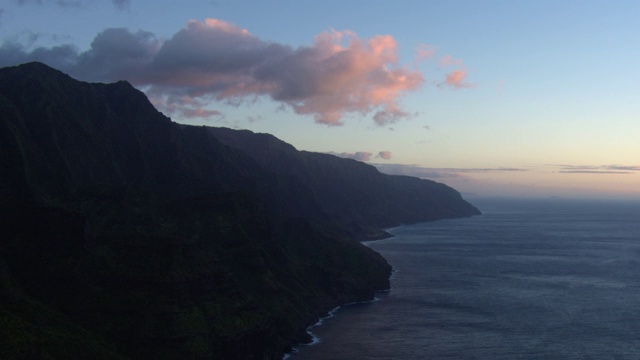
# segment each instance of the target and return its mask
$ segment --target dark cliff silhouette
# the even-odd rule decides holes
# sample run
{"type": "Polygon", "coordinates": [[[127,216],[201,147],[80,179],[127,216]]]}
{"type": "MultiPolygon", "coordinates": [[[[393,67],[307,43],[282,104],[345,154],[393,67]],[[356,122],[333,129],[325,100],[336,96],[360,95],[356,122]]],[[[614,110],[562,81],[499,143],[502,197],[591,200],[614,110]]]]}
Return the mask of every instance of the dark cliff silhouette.
{"type": "Polygon", "coordinates": [[[386,235],[379,228],[415,222],[479,214],[454,189],[426,180],[385,175],[365,164],[328,155],[301,152],[270,135],[225,129],[179,125],[157,111],[143,94],[126,82],[99,84],[79,82],[38,62],[0,69],[0,307],[0,358],[188,358],[279,359],[295,343],[309,340],[305,330],[319,316],[340,303],[370,299],[375,290],[387,288],[390,267],[383,258],[357,241],[386,235]]]}
{"type": "Polygon", "coordinates": [[[432,181],[413,177],[382,174],[374,167],[355,160],[339,158],[334,155],[301,151],[269,134],[257,134],[253,132],[211,127],[207,130],[224,144],[240,150],[255,160],[262,166],[284,177],[289,177],[305,185],[323,212],[330,215],[334,222],[349,225],[354,234],[360,238],[379,235],[376,229],[393,227],[405,223],[413,223],[466,216],[477,215],[479,211],[462,199],[459,193],[446,185],[432,181]]]}

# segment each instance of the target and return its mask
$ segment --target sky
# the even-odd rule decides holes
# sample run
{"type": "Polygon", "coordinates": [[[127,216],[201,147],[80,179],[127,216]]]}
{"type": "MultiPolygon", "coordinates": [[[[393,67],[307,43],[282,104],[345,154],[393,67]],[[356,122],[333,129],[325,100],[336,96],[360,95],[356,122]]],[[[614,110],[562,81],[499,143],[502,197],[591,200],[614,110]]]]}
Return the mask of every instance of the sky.
{"type": "Polygon", "coordinates": [[[126,80],[145,93],[158,110],[180,123],[235,128],[270,133],[302,150],[330,153],[371,163],[384,173],[419,176],[448,184],[467,196],[571,197],[640,199],[640,2],[636,0],[513,0],[387,1],[226,0],[210,1],[86,0],[1,0],[0,5],[0,67],[38,60],[84,81],[111,82],[126,80]]]}

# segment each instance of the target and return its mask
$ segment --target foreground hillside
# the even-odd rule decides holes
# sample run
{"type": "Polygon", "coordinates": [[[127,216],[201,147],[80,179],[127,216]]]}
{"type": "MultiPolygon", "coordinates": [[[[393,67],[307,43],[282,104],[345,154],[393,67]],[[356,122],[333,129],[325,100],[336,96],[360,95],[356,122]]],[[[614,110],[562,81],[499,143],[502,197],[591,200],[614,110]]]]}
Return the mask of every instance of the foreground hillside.
{"type": "Polygon", "coordinates": [[[372,166],[328,155],[300,152],[270,135],[176,124],[153,108],[144,95],[127,83],[97,84],[82,83],[42,64],[32,63],[0,70],[0,250],[0,358],[192,358],[279,359],[294,343],[308,340],[305,328],[327,310],[341,303],[372,298],[375,290],[387,288],[390,268],[383,258],[355,240],[385,235],[377,229],[405,223],[474,215],[479,212],[450,187],[424,180],[379,174],[372,166]]]}

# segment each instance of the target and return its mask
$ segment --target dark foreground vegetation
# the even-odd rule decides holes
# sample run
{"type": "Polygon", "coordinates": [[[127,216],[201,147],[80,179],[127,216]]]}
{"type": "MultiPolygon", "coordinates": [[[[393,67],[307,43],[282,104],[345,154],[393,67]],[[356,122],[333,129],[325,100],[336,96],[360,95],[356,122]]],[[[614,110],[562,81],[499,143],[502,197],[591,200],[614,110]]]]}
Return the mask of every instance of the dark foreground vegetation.
{"type": "Polygon", "coordinates": [[[383,175],[367,164],[323,154],[301,152],[270,135],[226,129],[178,125],[154,109],[145,96],[127,83],[97,84],[80,82],[42,64],[32,63],[0,70],[0,359],[69,358],[113,359],[136,358],[171,359],[279,359],[295,343],[309,340],[305,328],[332,307],[345,302],[370,299],[376,290],[387,288],[390,267],[383,258],[357,241],[385,236],[381,228],[413,222],[474,215],[479,212],[446,185],[414,178],[383,175]]]}

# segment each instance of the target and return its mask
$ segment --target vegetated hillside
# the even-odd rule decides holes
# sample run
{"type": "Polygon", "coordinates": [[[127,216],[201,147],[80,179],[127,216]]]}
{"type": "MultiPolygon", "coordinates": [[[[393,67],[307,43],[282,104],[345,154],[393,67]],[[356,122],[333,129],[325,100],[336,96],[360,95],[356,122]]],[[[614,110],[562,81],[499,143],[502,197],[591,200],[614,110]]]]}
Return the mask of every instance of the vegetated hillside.
{"type": "MultiPolygon", "coordinates": [[[[421,221],[423,216],[370,219],[407,195],[444,202],[431,208],[435,215],[441,205],[443,217],[473,215],[473,208],[461,199],[455,207],[446,201],[455,197],[416,193],[396,182],[415,181],[389,177],[376,188],[363,184],[360,193],[345,195],[355,184],[320,187],[309,178],[325,172],[327,181],[359,178],[360,171],[372,172],[366,165],[321,154],[316,164],[314,155],[287,150],[293,161],[276,166],[239,147],[225,145],[224,137],[208,128],[178,125],[154,109],[143,94],[127,83],[97,84],[83,83],[37,62],[0,69],[0,232],[0,358],[180,358],[277,359],[295,343],[308,340],[305,328],[333,306],[350,301],[370,299],[376,289],[388,288],[389,266],[382,257],[353,239],[387,223],[421,221]],[[385,186],[395,190],[397,198],[378,203],[382,210],[368,211],[363,194],[374,196],[385,186]],[[329,199],[350,205],[341,213],[329,199]],[[312,165],[301,169],[294,158],[298,156],[312,165]],[[296,171],[311,172],[301,177],[296,171]],[[450,212],[458,206],[465,211],[450,212]]],[[[273,138],[277,146],[289,146],[273,138]]]]}
{"type": "Polygon", "coordinates": [[[334,155],[301,151],[269,134],[256,134],[250,131],[211,127],[207,129],[221,142],[245,153],[264,167],[283,176],[290,176],[307,185],[324,212],[330,214],[334,220],[351,225],[358,236],[374,235],[376,233],[358,233],[354,227],[359,228],[364,231],[395,226],[405,223],[412,223],[467,216],[478,215],[479,211],[463,199],[457,191],[443,184],[428,180],[411,177],[382,174],[374,167],[355,160],[339,158],[334,155]]]}

